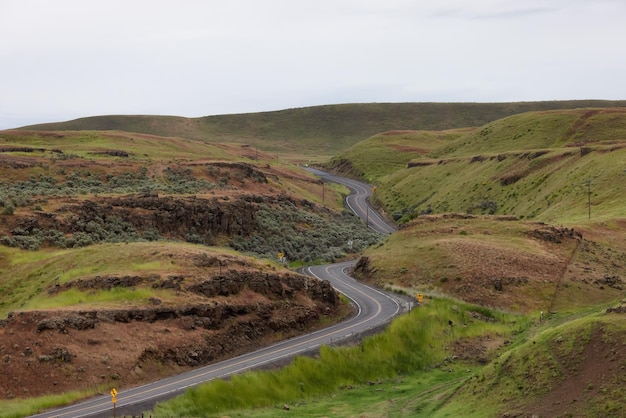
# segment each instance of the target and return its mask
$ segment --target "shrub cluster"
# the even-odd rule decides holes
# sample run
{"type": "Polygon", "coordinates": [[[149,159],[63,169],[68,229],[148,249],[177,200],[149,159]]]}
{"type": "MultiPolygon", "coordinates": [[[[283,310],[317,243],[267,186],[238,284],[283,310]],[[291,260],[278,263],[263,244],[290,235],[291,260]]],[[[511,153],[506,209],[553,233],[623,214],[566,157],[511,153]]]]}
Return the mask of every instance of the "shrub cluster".
{"type": "Polygon", "coordinates": [[[299,208],[288,202],[283,202],[277,207],[262,205],[256,215],[257,227],[254,234],[247,238],[239,237],[233,239],[231,245],[235,250],[251,253],[268,258],[275,258],[280,251],[289,261],[300,260],[307,263],[317,261],[329,262],[337,260],[346,253],[357,252],[379,241],[382,236],[366,227],[357,216],[348,211],[344,211],[339,215],[328,215],[328,218],[312,212],[299,208]]]}
{"type": "Polygon", "coordinates": [[[168,167],[165,171],[167,181],[166,185],[162,185],[161,190],[167,193],[177,194],[196,193],[200,191],[206,191],[214,189],[216,185],[205,180],[201,179],[199,180],[194,177],[190,168],[174,168],[168,167]]]}
{"type": "MultiPolygon", "coordinates": [[[[58,172],[65,177],[60,180],[48,175],[31,176],[30,180],[11,183],[0,183],[0,206],[4,208],[29,206],[33,196],[70,196],[107,193],[122,194],[160,192],[170,194],[191,194],[215,189],[216,185],[205,180],[194,178],[193,174],[190,169],[167,168],[165,172],[165,180],[147,177],[147,168],[143,167],[137,172],[129,171],[117,174],[108,174],[103,177],[88,171],[74,171],[66,175],[64,171],[58,172]]],[[[4,214],[11,211],[7,209],[4,214]]]]}
{"type": "Polygon", "coordinates": [[[129,223],[119,218],[111,216],[104,219],[91,220],[87,222],[78,221],[76,225],[77,229],[71,236],[66,236],[63,232],[54,229],[42,230],[38,228],[28,229],[17,228],[11,231],[12,236],[5,236],[0,238],[0,244],[7,246],[30,250],[38,250],[43,244],[63,248],[72,248],[88,246],[96,243],[111,242],[129,242],[158,239],[158,234],[151,230],[142,235],[129,223]]]}

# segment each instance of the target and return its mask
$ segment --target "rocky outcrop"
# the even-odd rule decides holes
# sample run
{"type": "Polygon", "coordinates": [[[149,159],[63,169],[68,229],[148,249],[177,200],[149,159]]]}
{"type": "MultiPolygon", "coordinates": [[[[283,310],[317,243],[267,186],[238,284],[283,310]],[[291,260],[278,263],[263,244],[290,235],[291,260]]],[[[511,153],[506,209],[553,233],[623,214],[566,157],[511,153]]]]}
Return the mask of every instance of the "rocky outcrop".
{"type": "Polygon", "coordinates": [[[65,332],[69,329],[84,330],[94,328],[96,321],[94,317],[90,315],[72,314],[65,316],[54,316],[44,319],[37,323],[36,328],[38,332],[49,330],[56,330],[65,332]]]}
{"type": "Polygon", "coordinates": [[[85,201],[76,201],[71,204],[67,204],[54,212],[37,212],[32,216],[19,219],[14,226],[14,236],[17,229],[27,236],[34,230],[56,230],[64,234],[91,233],[89,229],[109,223],[124,222],[124,228],[132,227],[139,231],[156,231],[163,236],[183,239],[191,232],[216,236],[222,234],[230,237],[251,235],[257,228],[256,215],[260,205],[270,205],[286,203],[297,205],[295,201],[286,195],[276,196],[244,195],[233,198],[226,197],[218,198],[180,197],[149,195],[133,195],[121,197],[107,198],[103,197],[85,201]]]}
{"type": "Polygon", "coordinates": [[[367,278],[372,276],[374,272],[373,268],[372,268],[370,259],[366,256],[361,256],[357,261],[354,267],[353,273],[358,277],[363,278],[367,278]]]}
{"type": "MultiPolygon", "coordinates": [[[[80,331],[95,328],[98,323],[105,322],[129,323],[135,321],[153,323],[158,321],[173,320],[184,320],[184,327],[190,329],[200,328],[211,329],[221,329],[227,320],[235,319],[241,316],[252,315],[264,320],[269,318],[278,311],[283,311],[284,324],[278,327],[285,330],[291,326],[302,329],[320,316],[316,308],[308,307],[304,308],[297,305],[288,304],[258,303],[247,305],[237,305],[212,302],[212,303],[170,307],[165,306],[124,309],[85,310],[69,314],[61,312],[51,313],[40,312],[38,316],[43,318],[37,320],[35,328],[37,332],[54,331],[66,332],[71,329],[80,331]]],[[[9,326],[15,320],[25,321],[25,317],[32,317],[36,313],[24,313],[18,316],[12,314],[3,326],[9,326]]],[[[260,331],[268,325],[263,323],[260,331]]]]}
{"type": "MultiPolygon", "coordinates": [[[[157,275],[139,276],[96,276],[89,278],[75,280],[55,285],[48,290],[48,294],[55,294],[73,288],[81,290],[109,290],[116,287],[133,287],[141,285],[148,285],[154,288],[172,289],[201,295],[207,298],[213,298],[219,296],[233,296],[238,294],[246,288],[253,292],[273,300],[292,299],[297,292],[315,301],[335,307],[339,302],[335,291],[328,281],[322,281],[294,273],[278,274],[248,270],[238,270],[232,269],[204,279],[194,278],[190,284],[186,284],[186,279],[182,276],[169,276],[164,279],[157,275]]],[[[206,257],[207,261],[212,258],[206,257]]],[[[70,326],[76,329],[81,329],[76,327],[70,326]]]]}
{"type": "Polygon", "coordinates": [[[570,228],[555,227],[550,225],[540,224],[540,226],[532,230],[527,233],[532,237],[543,241],[560,244],[567,239],[571,239],[582,240],[582,234],[574,229],[570,228]]]}

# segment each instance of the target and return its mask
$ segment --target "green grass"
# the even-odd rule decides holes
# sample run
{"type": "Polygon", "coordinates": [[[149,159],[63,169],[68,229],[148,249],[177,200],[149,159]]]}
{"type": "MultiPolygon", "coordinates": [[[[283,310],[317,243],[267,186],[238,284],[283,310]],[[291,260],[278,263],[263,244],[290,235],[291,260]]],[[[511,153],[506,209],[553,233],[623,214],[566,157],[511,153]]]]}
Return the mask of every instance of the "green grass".
{"type": "MultiPolygon", "coordinates": [[[[520,346],[505,353],[478,373],[457,395],[454,401],[440,410],[434,417],[443,416],[452,416],[462,410],[464,417],[498,416],[497,412],[502,413],[504,408],[511,413],[528,411],[528,407],[542,398],[554,388],[562,384],[565,376],[574,373],[586,359],[583,354],[594,330],[598,330],[608,339],[606,343],[616,348],[622,345],[626,327],[619,316],[606,316],[594,314],[569,321],[560,326],[547,328],[520,346]],[[494,414],[485,414],[485,411],[494,411],[494,414]]],[[[624,379],[621,372],[614,375],[606,375],[601,384],[608,387],[597,388],[592,402],[579,405],[584,410],[597,409],[609,411],[606,415],[584,414],[579,416],[613,416],[610,411],[620,398],[615,398],[616,392],[606,389],[616,386],[620,388],[624,379]]]]}
{"type": "Polygon", "coordinates": [[[509,153],[515,150],[521,151],[526,150],[549,149],[568,147],[576,147],[601,144],[609,144],[626,138],[625,117],[626,111],[622,109],[576,109],[574,110],[560,110],[541,112],[530,112],[514,115],[491,122],[457,139],[435,151],[430,156],[434,158],[448,158],[486,154],[509,153]]]}
{"type": "MultiPolygon", "coordinates": [[[[316,417],[334,416],[341,417],[498,417],[505,413],[516,414],[530,411],[569,376],[573,377],[581,367],[593,367],[594,359],[585,357],[592,338],[600,338],[607,346],[606,353],[614,353],[623,347],[626,326],[620,315],[603,315],[596,312],[570,316],[553,323],[552,319],[532,325],[525,317],[505,315],[500,312],[463,304],[455,304],[449,300],[435,299],[395,321],[387,331],[367,339],[359,346],[346,348],[324,348],[318,359],[298,358],[289,366],[275,371],[249,372],[226,381],[218,380],[190,390],[184,395],[158,405],[154,412],[159,416],[216,416],[249,417],[291,416],[316,417]],[[487,366],[481,367],[459,361],[441,362],[452,342],[487,336],[497,336],[510,341],[487,366]],[[495,324],[477,321],[451,332],[445,321],[450,317],[460,322],[470,309],[495,318],[495,324]],[[415,327],[424,328],[419,335],[415,334],[415,327]],[[431,353],[425,357],[421,350],[427,348],[431,353]]],[[[622,416],[625,377],[618,365],[605,370],[606,378],[598,382],[588,384],[589,401],[565,407],[581,416],[622,416]]]]}
{"type": "Polygon", "coordinates": [[[233,410],[225,411],[222,416],[239,417],[253,417],[257,418],[291,416],[296,415],[300,417],[394,417],[398,416],[430,417],[441,403],[453,395],[460,385],[473,375],[475,368],[454,366],[452,371],[439,369],[417,373],[405,376],[374,381],[361,385],[351,385],[340,388],[330,396],[301,399],[287,405],[290,410],[285,410],[283,405],[278,404],[271,407],[255,409],[233,410]]]}
{"type": "Polygon", "coordinates": [[[26,128],[40,130],[119,130],[221,143],[233,142],[249,144],[269,152],[332,157],[364,139],[382,132],[393,130],[440,130],[464,127],[475,127],[515,114],[536,110],[626,106],[626,101],[564,101],[497,103],[380,103],[328,105],[258,113],[210,116],[197,118],[187,118],[167,116],[97,116],[65,122],[35,125],[26,128]]]}
{"type": "Polygon", "coordinates": [[[467,132],[467,129],[456,129],[458,130],[434,131],[394,131],[378,134],[356,144],[331,160],[329,167],[340,167],[343,161],[350,161],[354,175],[363,176],[366,181],[373,183],[388,174],[406,168],[408,163],[413,160],[425,158],[430,152],[447,144],[467,132]]]}
{"type": "MultiPolygon", "coordinates": [[[[7,146],[41,148],[48,150],[47,156],[56,159],[64,158],[63,154],[51,153],[52,149],[61,149],[66,157],[79,158],[93,160],[124,160],[128,161],[180,159],[188,159],[195,160],[199,158],[226,159],[232,159],[232,155],[220,148],[202,141],[162,137],[117,131],[110,131],[102,132],[90,130],[86,131],[49,133],[32,131],[20,131],[0,132],[0,144],[7,146]],[[128,158],[118,157],[98,153],[112,150],[122,150],[130,153],[128,158]]],[[[42,152],[36,151],[32,153],[21,153],[27,156],[39,156],[42,152]]]]}
{"type": "Polygon", "coordinates": [[[22,399],[18,398],[10,400],[0,400],[0,418],[20,418],[38,413],[47,409],[69,405],[79,400],[104,392],[108,388],[100,387],[68,392],[56,395],[48,395],[35,398],[22,399]]]}
{"type": "Polygon", "coordinates": [[[626,197],[626,188],[614,187],[615,182],[625,178],[623,162],[626,158],[626,147],[609,152],[593,152],[582,157],[574,151],[553,151],[531,160],[523,156],[511,155],[501,161],[495,158],[473,163],[471,159],[451,160],[445,163],[396,171],[381,180],[375,194],[377,199],[390,213],[397,212],[409,219],[429,210],[435,213],[447,212],[492,213],[488,209],[495,208],[494,214],[514,215],[521,218],[566,224],[584,223],[588,219],[587,181],[591,181],[592,221],[606,221],[623,216],[623,203],[626,197]],[[518,180],[508,184],[503,180],[517,174],[518,180]],[[484,207],[485,203],[493,204],[484,207]]]}
{"type": "MultiPolygon", "coordinates": [[[[386,331],[365,339],[359,346],[334,348],[322,346],[318,358],[298,357],[289,366],[273,371],[255,371],[233,376],[229,381],[217,380],[189,390],[185,395],[157,405],[155,415],[184,415],[193,416],[222,413],[243,408],[271,407],[288,403],[316,400],[349,386],[361,386],[373,381],[387,381],[424,372],[450,355],[450,345],[455,339],[490,335],[509,336],[512,328],[527,327],[519,318],[498,312],[491,312],[496,322],[469,321],[469,313],[474,307],[445,299],[431,299],[428,303],[408,314],[394,320],[386,331]],[[457,323],[468,322],[468,326],[451,329],[448,323],[449,319],[457,323]]],[[[455,381],[460,375],[450,375],[455,381]]]]}
{"type": "MultiPolygon", "coordinates": [[[[626,195],[623,185],[625,153],[626,121],[623,110],[586,109],[555,112],[535,112],[500,118],[527,110],[570,107],[625,105],[625,102],[545,102],[522,104],[391,104],[326,106],[250,115],[228,115],[193,119],[151,116],[114,116],[87,118],[66,123],[45,125],[41,129],[88,129],[82,132],[35,133],[24,131],[0,132],[0,144],[39,147],[60,146],[69,157],[107,163],[121,158],[91,152],[121,148],[131,153],[129,160],[139,165],[159,160],[233,159],[231,154],[206,142],[239,142],[266,149],[283,169],[282,154],[324,156],[340,155],[360,176],[379,185],[374,198],[408,222],[422,211],[483,213],[495,207],[495,213],[567,225],[601,225],[619,231],[626,195]],[[93,131],[110,128],[187,138],[183,140],[117,132],[93,131]],[[592,221],[587,221],[587,182],[591,181],[592,221]],[[471,131],[424,131],[480,125],[471,131]],[[402,129],[385,135],[378,133],[402,129]]],[[[438,291],[433,287],[424,291],[433,298],[426,305],[395,321],[386,332],[367,339],[357,347],[323,348],[318,359],[297,358],[290,367],[271,372],[253,372],[205,385],[157,408],[161,414],[254,416],[249,406],[268,408],[257,412],[262,416],[285,414],[280,408],[287,402],[300,416],[498,416],[506,405],[522,408],[527,400],[537,399],[559,383],[558,360],[575,358],[595,326],[608,330],[603,338],[620,349],[624,339],[624,321],[596,318],[574,301],[550,322],[551,329],[530,329],[529,319],[434,297],[438,291]],[[487,335],[513,341],[497,360],[482,370],[470,365],[448,371],[432,367],[449,355],[453,341],[487,335]],[[497,323],[474,322],[469,326],[450,329],[446,321],[465,322],[470,309],[496,317],[497,323]],[[564,334],[562,342],[555,350],[554,339],[564,334]]],[[[19,251],[0,246],[0,293],[6,295],[0,303],[0,318],[12,310],[84,304],[135,303],[153,295],[146,289],[85,292],[73,290],[49,299],[46,287],[87,276],[177,269],[154,258],[165,243],[101,245],[72,250],[19,251]]],[[[419,277],[428,281],[457,280],[459,267],[448,261],[439,240],[425,239],[407,227],[376,249],[391,263],[379,269],[380,276],[414,273],[412,263],[419,258],[419,277]]],[[[534,250],[519,235],[516,222],[470,227],[460,223],[452,226],[456,239],[469,239],[526,255],[534,250]]],[[[614,387],[603,387],[589,408],[598,417],[623,405],[624,380],[617,375],[614,387]]],[[[319,189],[294,184],[286,186],[289,192],[319,201],[319,189]]],[[[43,164],[27,172],[44,175],[51,169],[43,164]]],[[[531,297],[543,300],[551,295],[537,291],[531,297]]],[[[0,409],[10,411],[16,403],[4,402],[0,409]]],[[[17,177],[26,172],[21,169],[11,171],[17,177]]],[[[329,187],[337,198],[342,190],[329,187]]],[[[29,156],[23,152],[13,152],[14,156],[29,156]]],[[[57,156],[50,153],[51,165],[57,156]]]]}
{"type": "Polygon", "coordinates": [[[423,213],[459,212],[514,215],[520,218],[574,225],[588,222],[587,182],[591,184],[592,222],[607,222],[624,215],[625,187],[614,187],[625,177],[623,162],[626,158],[626,109],[579,109],[522,113],[497,120],[475,129],[444,131],[396,131],[376,135],[354,145],[332,160],[330,166],[378,185],[373,199],[403,223],[423,213]]]}
{"type": "Polygon", "coordinates": [[[139,287],[137,288],[113,288],[109,290],[89,291],[83,291],[76,289],[70,289],[54,295],[40,294],[29,300],[20,310],[36,310],[56,308],[76,306],[80,306],[92,308],[101,305],[108,305],[115,304],[115,306],[126,305],[133,303],[147,303],[151,297],[165,298],[173,295],[173,292],[152,289],[150,288],[139,287]]]}
{"type": "Polygon", "coordinates": [[[157,292],[153,289],[116,289],[112,291],[82,292],[74,289],[52,296],[48,295],[47,288],[83,277],[92,277],[96,275],[120,275],[137,274],[144,275],[152,271],[167,271],[173,273],[180,272],[183,267],[174,265],[159,257],[160,252],[167,249],[195,247],[189,244],[175,243],[132,243],[130,244],[108,244],[96,245],[75,249],[28,251],[0,246],[0,290],[5,296],[0,302],[0,317],[5,317],[9,311],[24,309],[37,309],[95,303],[108,303],[146,300],[157,292]]]}

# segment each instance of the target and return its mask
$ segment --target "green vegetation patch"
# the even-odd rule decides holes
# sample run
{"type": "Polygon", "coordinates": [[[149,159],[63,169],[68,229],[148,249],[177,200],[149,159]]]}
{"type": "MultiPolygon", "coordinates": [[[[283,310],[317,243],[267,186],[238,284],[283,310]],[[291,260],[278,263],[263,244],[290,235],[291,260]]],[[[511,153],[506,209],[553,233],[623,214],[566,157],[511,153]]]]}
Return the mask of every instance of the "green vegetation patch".
{"type": "MultiPolygon", "coordinates": [[[[345,392],[348,387],[368,385],[372,382],[397,382],[398,376],[403,376],[428,374],[430,369],[443,369],[448,372],[451,380],[457,381],[463,373],[450,373],[450,369],[461,367],[467,374],[467,366],[455,363],[452,347],[454,341],[464,338],[475,338],[479,336],[507,336],[511,334],[511,327],[523,327],[514,316],[485,310],[494,321],[473,320],[471,313],[480,308],[443,299],[433,299],[424,305],[397,319],[382,333],[365,339],[360,345],[351,347],[322,347],[317,358],[297,357],[289,366],[273,371],[256,371],[234,376],[229,381],[217,380],[189,390],[185,395],[157,405],[155,415],[206,416],[244,408],[280,406],[284,404],[315,402],[322,396],[340,391],[345,392]],[[451,327],[450,322],[459,326],[451,327]]],[[[345,395],[344,402],[359,403],[363,409],[363,400],[345,395]]],[[[427,376],[428,381],[439,380],[441,373],[427,376]]]]}
{"type": "Polygon", "coordinates": [[[26,399],[0,400],[0,418],[20,418],[36,414],[47,409],[69,405],[75,402],[100,393],[106,392],[109,388],[104,387],[96,387],[79,391],[73,391],[55,395],[48,395],[40,397],[26,399]]]}
{"type": "Polygon", "coordinates": [[[96,291],[81,291],[73,289],[54,295],[48,293],[57,285],[84,277],[93,277],[99,275],[118,275],[147,274],[166,271],[172,275],[184,271],[184,266],[178,266],[158,256],[168,249],[184,248],[185,244],[166,243],[135,243],[133,244],[105,244],[70,250],[49,250],[34,252],[0,247],[0,291],[4,296],[0,302],[0,317],[5,317],[9,311],[24,309],[37,309],[94,303],[121,304],[146,300],[152,296],[166,297],[165,293],[149,288],[100,290],[96,291]]]}
{"type": "Polygon", "coordinates": [[[29,310],[36,310],[67,307],[74,306],[82,306],[91,308],[95,308],[99,306],[121,306],[139,303],[144,304],[148,304],[149,299],[156,297],[160,299],[174,296],[174,291],[155,290],[148,287],[138,287],[136,288],[114,288],[106,290],[90,291],[86,291],[75,289],[71,289],[52,295],[41,294],[31,299],[20,309],[29,310]]]}
{"type": "Polygon", "coordinates": [[[466,127],[476,127],[512,115],[525,112],[542,110],[626,106],[626,101],[579,100],[572,101],[517,102],[513,103],[376,103],[327,105],[269,112],[211,116],[196,118],[164,116],[116,115],[88,117],[65,122],[34,125],[24,129],[60,131],[75,130],[119,130],[171,137],[186,138],[208,142],[225,143],[231,142],[249,144],[267,151],[302,155],[333,156],[362,140],[376,134],[393,130],[441,130],[466,127]],[[299,145],[295,148],[294,141],[299,145]]]}
{"type": "Polygon", "coordinates": [[[329,168],[345,171],[344,163],[349,161],[351,174],[361,177],[369,182],[374,183],[383,176],[405,168],[411,161],[424,159],[430,152],[447,144],[467,132],[469,129],[459,129],[455,130],[435,131],[391,131],[375,135],[354,145],[330,161],[329,168]]]}
{"type": "Polygon", "coordinates": [[[585,222],[590,216],[594,220],[609,220],[623,215],[623,203],[626,199],[626,189],[613,187],[616,179],[625,178],[623,162],[626,158],[626,147],[609,151],[596,151],[582,156],[576,151],[559,150],[532,154],[512,154],[500,157],[494,156],[476,159],[455,159],[432,165],[415,167],[397,171],[381,180],[374,197],[401,223],[423,214],[450,212],[457,212],[473,214],[498,214],[565,224],[575,224],[585,222]],[[589,201],[591,201],[591,216],[589,212],[589,201]]]}
{"type": "Polygon", "coordinates": [[[0,132],[0,144],[5,148],[33,148],[34,152],[24,154],[30,156],[44,154],[52,163],[56,160],[77,159],[83,159],[93,161],[109,161],[113,159],[120,161],[143,161],[165,159],[188,159],[195,160],[199,158],[230,159],[228,153],[218,147],[203,141],[199,141],[161,136],[136,134],[121,131],[98,131],[91,129],[83,130],[56,132],[17,130],[6,131],[0,132]]]}
{"type": "Polygon", "coordinates": [[[453,402],[442,409],[437,416],[448,416],[462,410],[467,417],[501,416],[504,412],[513,415],[521,413],[546,413],[552,416],[620,416],[622,411],[625,379],[618,358],[617,350],[622,349],[626,328],[623,319],[618,316],[598,314],[587,316],[550,329],[546,329],[518,347],[507,352],[473,377],[457,394],[453,402]],[[592,370],[603,370],[599,375],[592,370]],[[492,410],[491,414],[484,413],[492,410]]]}

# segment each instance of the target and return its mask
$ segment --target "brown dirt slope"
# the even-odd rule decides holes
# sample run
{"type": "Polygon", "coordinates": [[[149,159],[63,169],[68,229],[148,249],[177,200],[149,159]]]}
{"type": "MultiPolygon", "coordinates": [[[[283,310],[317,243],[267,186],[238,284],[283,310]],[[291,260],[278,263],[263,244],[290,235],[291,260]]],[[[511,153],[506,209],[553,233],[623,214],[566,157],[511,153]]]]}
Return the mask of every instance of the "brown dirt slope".
{"type": "Polygon", "coordinates": [[[186,271],[183,275],[164,274],[89,276],[50,287],[46,290],[52,298],[74,289],[86,292],[99,292],[114,289],[138,289],[144,287],[166,291],[163,298],[152,297],[147,302],[125,307],[118,305],[79,306],[62,309],[11,312],[7,319],[0,321],[0,398],[29,397],[97,386],[103,384],[127,387],[223,359],[319,327],[321,322],[335,320],[346,313],[328,282],[323,282],[290,272],[257,267],[247,259],[233,256],[209,256],[199,251],[176,252],[169,247],[161,253],[155,252],[155,258],[166,257],[186,271]]]}
{"type": "Polygon", "coordinates": [[[626,246],[617,231],[579,228],[575,229],[519,220],[512,217],[445,214],[421,216],[388,239],[381,247],[367,250],[357,266],[355,273],[361,278],[381,286],[397,286],[411,293],[444,293],[469,302],[511,311],[530,312],[543,312],[563,311],[610,302],[623,297],[626,286],[626,246]]]}

